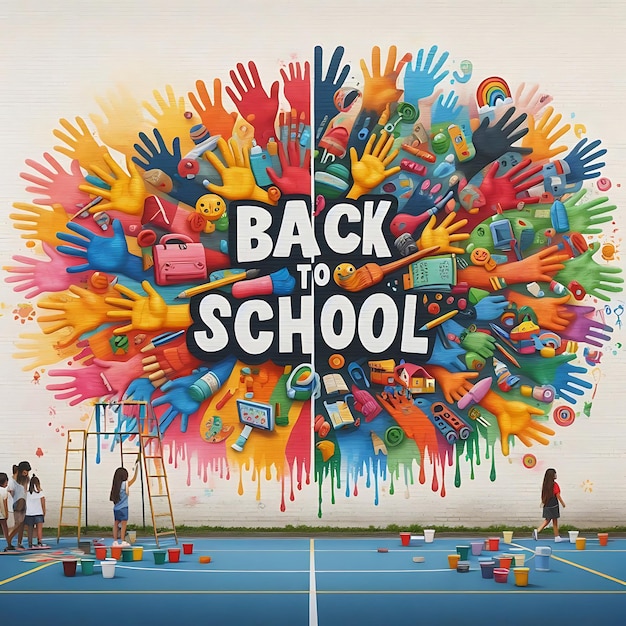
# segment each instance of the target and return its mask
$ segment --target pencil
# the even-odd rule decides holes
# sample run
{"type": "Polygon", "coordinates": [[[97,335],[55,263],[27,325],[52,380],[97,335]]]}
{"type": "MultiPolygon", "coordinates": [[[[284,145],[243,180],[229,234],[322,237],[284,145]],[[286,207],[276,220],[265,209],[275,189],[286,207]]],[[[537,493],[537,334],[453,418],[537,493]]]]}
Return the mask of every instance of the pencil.
{"type": "Polygon", "coordinates": [[[177,299],[188,298],[198,294],[246,279],[255,278],[259,275],[260,271],[257,269],[247,270],[247,271],[232,275],[190,288],[180,293],[176,297],[177,299]]]}
{"type": "Polygon", "coordinates": [[[429,330],[438,326],[446,321],[450,319],[459,313],[459,310],[453,310],[449,312],[444,314],[439,317],[432,320],[428,322],[418,329],[420,331],[429,330]]]}
{"type": "Polygon", "coordinates": [[[495,345],[498,350],[506,357],[510,360],[510,362],[518,368],[520,368],[521,367],[517,359],[506,350],[500,344],[496,342],[495,345]]]}

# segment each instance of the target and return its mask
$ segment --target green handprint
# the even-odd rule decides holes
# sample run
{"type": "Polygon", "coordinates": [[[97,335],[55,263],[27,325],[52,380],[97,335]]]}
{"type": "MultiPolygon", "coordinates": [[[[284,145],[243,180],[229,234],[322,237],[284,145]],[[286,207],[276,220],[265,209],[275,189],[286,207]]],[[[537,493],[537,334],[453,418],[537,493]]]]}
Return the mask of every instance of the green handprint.
{"type": "Polygon", "coordinates": [[[624,290],[620,285],[624,282],[623,278],[616,276],[622,272],[622,268],[602,266],[595,262],[592,257],[599,248],[598,242],[594,242],[589,246],[588,250],[579,256],[565,262],[565,268],[557,273],[555,277],[556,281],[566,285],[573,281],[580,283],[588,294],[609,302],[611,293],[619,293],[624,290]]]}
{"type": "Polygon", "coordinates": [[[602,232],[602,229],[595,226],[612,221],[611,211],[616,210],[616,205],[610,205],[602,206],[609,198],[604,196],[579,205],[578,201],[584,197],[588,190],[582,189],[567,200],[564,204],[566,208],[571,232],[579,232],[585,234],[598,234],[602,232]]]}

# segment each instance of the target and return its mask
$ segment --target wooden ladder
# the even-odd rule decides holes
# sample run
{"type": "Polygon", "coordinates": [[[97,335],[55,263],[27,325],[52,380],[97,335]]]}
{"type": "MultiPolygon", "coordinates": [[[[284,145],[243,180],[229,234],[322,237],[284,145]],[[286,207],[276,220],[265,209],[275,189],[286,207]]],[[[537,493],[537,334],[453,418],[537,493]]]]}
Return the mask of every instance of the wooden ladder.
{"type": "Polygon", "coordinates": [[[86,452],[87,430],[67,430],[67,435],[62,493],[57,538],[57,544],[59,543],[62,526],[77,527],[78,542],[80,540],[83,494],[83,480],[86,452]]]}
{"type": "Polygon", "coordinates": [[[162,537],[172,535],[178,544],[178,541],[170,496],[168,481],[163,455],[163,447],[158,419],[155,415],[150,404],[144,403],[139,412],[138,424],[141,459],[143,459],[143,474],[146,484],[156,545],[160,548],[159,541],[162,537]]]}

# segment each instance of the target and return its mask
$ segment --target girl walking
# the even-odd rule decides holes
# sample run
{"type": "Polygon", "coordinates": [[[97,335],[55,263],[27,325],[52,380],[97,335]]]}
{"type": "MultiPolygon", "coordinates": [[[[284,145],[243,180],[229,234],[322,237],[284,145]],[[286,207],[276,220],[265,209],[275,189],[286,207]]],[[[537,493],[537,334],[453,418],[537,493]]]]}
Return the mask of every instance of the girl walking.
{"type": "Polygon", "coordinates": [[[28,545],[30,549],[35,547],[42,550],[50,547],[43,542],[43,525],[45,518],[46,509],[45,498],[41,487],[39,478],[32,474],[26,496],[26,513],[24,522],[27,529],[28,545]],[[37,538],[37,545],[33,546],[33,536],[36,532],[37,538]]]}
{"type": "Polygon", "coordinates": [[[560,494],[561,490],[556,480],[557,475],[555,469],[551,468],[546,470],[543,481],[541,499],[541,505],[543,508],[543,520],[541,524],[538,528],[533,530],[533,538],[537,540],[538,534],[552,522],[555,540],[555,542],[560,542],[561,538],[559,532],[558,520],[560,516],[560,511],[559,504],[565,508],[565,504],[560,494]]]}
{"type": "Polygon", "coordinates": [[[137,460],[135,465],[133,477],[129,480],[128,471],[123,467],[117,468],[114,474],[110,496],[110,500],[114,503],[113,511],[114,515],[113,534],[114,544],[119,540],[124,541],[126,534],[126,529],[128,518],[128,495],[130,486],[135,482],[139,465],[137,460]]]}

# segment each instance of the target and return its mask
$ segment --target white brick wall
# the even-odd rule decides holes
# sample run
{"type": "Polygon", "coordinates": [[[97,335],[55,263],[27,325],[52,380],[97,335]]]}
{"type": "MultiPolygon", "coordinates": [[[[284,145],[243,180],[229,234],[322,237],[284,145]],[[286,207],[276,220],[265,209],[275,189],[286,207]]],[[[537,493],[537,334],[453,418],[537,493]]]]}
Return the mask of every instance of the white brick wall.
{"type": "MultiPolygon", "coordinates": [[[[610,199],[620,207],[626,205],[624,170],[626,159],[623,108],[626,92],[623,76],[625,28],[612,3],[589,4],[580,0],[524,3],[523,10],[511,3],[497,8],[485,0],[401,7],[388,16],[389,6],[379,1],[310,2],[261,4],[249,2],[223,3],[218,12],[199,0],[179,4],[153,0],[148,11],[144,2],[112,0],[105,7],[73,0],[50,3],[11,3],[0,11],[0,63],[2,79],[0,177],[0,237],[2,265],[7,265],[12,254],[23,253],[25,242],[7,219],[13,202],[30,200],[18,175],[26,158],[36,158],[59,142],[51,135],[60,117],[85,116],[94,109],[94,97],[124,82],[141,98],[149,98],[151,91],[172,84],[177,92],[187,93],[197,78],[225,77],[234,63],[253,59],[263,74],[278,78],[278,60],[312,58],[313,45],[345,45],[347,58],[356,68],[361,57],[369,59],[372,45],[396,44],[411,51],[436,43],[458,59],[469,58],[480,73],[506,76],[511,83],[538,82],[552,93],[560,109],[586,125],[590,137],[600,137],[609,151],[604,175],[614,181],[610,199]],[[244,13],[255,19],[241,20],[244,13]]],[[[535,524],[540,517],[539,494],[544,469],[556,466],[567,507],[562,522],[575,525],[622,526],[626,517],[626,420],[624,416],[624,332],[616,328],[610,348],[605,353],[591,419],[579,414],[574,427],[558,429],[548,448],[534,447],[541,463],[533,470],[521,469],[522,445],[517,444],[508,459],[495,449],[497,481],[488,480],[492,461],[483,459],[471,481],[467,462],[463,464],[461,488],[454,488],[454,467],[446,467],[446,498],[430,490],[430,466],[425,486],[417,483],[418,469],[412,468],[414,484],[406,486],[403,471],[395,480],[395,495],[389,495],[389,477],[380,483],[380,503],[374,506],[374,491],[359,477],[359,497],[345,497],[345,469],[332,506],[328,480],[323,484],[323,518],[318,518],[318,488],[313,475],[291,502],[288,479],[285,488],[286,511],[280,512],[280,482],[263,478],[259,496],[248,471],[242,481],[244,495],[238,496],[239,470],[233,466],[229,481],[209,472],[207,483],[198,475],[196,458],[178,461],[178,468],[168,467],[177,523],[191,525],[250,526],[314,525],[359,526],[417,523],[450,525],[535,524]]],[[[38,332],[36,321],[14,321],[13,309],[23,300],[4,281],[0,287],[0,398],[1,408],[0,471],[10,472],[11,464],[28,458],[45,489],[48,505],[47,525],[54,526],[58,521],[65,442],[62,431],[83,426],[92,409],[83,405],[71,408],[46,391],[47,374],[35,385],[32,371],[21,370],[25,363],[12,358],[19,335],[38,332]]],[[[109,483],[119,458],[104,454],[101,465],[89,464],[89,523],[110,525],[109,483]]],[[[139,489],[132,488],[131,523],[141,521],[139,489]]]]}

